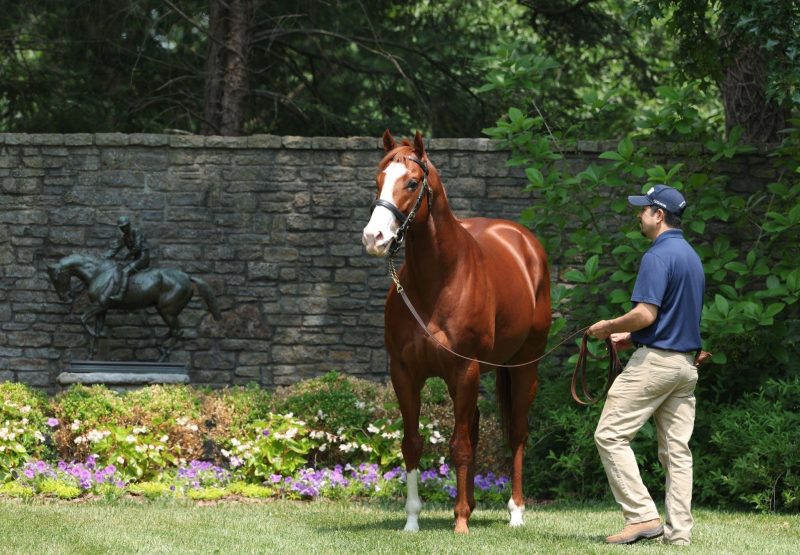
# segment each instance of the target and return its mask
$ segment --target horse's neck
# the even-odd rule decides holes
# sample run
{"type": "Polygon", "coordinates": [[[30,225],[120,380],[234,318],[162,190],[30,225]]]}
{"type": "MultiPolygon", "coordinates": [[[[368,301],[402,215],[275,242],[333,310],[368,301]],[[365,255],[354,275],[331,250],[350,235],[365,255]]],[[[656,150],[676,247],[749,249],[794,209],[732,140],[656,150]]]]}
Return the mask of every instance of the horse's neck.
{"type": "Polygon", "coordinates": [[[86,284],[87,284],[96,276],[102,265],[95,260],[89,257],[81,257],[75,256],[65,264],[65,268],[73,275],[86,284]]]}
{"type": "Polygon", "coordinates": [[[420,292],[441,287],[458,278],[461,259],[472,246],[468,232],[460,224],[451,210],[443,193],[438,193],[435,199],[428,218],[423,224],[414,228],[407,241],[405,262],[408,267],[408,275],[410,284],[417,287],[420,292]]]}

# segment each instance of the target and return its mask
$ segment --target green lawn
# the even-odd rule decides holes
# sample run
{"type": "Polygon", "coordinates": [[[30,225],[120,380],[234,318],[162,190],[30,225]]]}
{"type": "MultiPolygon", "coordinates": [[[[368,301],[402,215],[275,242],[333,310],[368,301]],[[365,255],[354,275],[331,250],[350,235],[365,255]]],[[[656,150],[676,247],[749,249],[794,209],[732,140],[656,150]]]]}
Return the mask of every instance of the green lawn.
{"type": "Polygon", "coordinates": [[[800,515],[765,515],[696,510],[695,545],[685,549],[651,542],[622,547],[602,545],[602,536],[618,529],[622,518],[613,506],[557,503],[545,506],[529,507],[523,529],[508,529],[504,510],[478,510],[471,520],[471,535],[459,538],[452,534],[451,509],[424,509],[418,534],[401,533],[404,517],[401,503],[386,505],[334,502],[299,502],[225,503],[213,505],[197,505],[186,502],[162,502],[142,503],[132,500],[73,502],[20,501],[0,499],[0,552],[4,554],[95,553],[277,553],[281,555],[300,553],[472,554],[529,553],[673,553],[679,551],[708,554],[738,553],[767,555],[800,553],[800,515]]]}

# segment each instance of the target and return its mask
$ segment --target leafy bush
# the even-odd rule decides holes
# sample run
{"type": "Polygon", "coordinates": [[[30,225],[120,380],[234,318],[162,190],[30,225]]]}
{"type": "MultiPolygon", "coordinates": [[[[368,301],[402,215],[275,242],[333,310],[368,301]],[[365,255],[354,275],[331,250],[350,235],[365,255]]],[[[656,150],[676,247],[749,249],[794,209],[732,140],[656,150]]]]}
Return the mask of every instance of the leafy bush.
{"type": "Polygon", "coordinates": [[[130,413],[129,408],[117,392],[103,386],[97,385],[89,387],[81,385],[73,385],[65,391],[55,396],[51,402],[52,411],[59,423],[57,430],[54,435],[55,442],[59,452],[65,460],[83,460],[91,453],[84,442],[75,442],[76,438],[91,430],[103,427],[106,423],[117,423],[124,422],[130,413]]]}
{"type": "Polygon", "coordinates": [[[697,462],[696,480],[699,498],[708,503],[725,506],[748,506],[763,511],[800,509],[800,385],[800,378],[787,381],[770,380],[756,392],[747,395],[733,406],[710,411],[708,421],[712,423],[705,432],[709,437],[709,444],[697,462]]]}
{"type": "Polygon", "coordinates": [[[11,478],[14,471],[20,468],[31,458],[46,456],[49,450],[47,443],[48,428],[46,424],[45,412],[47,408],[45,397],[40,393],[21,384],[5,382],[0,384],[0,483],[11,478]]]}
{"type": "Polygon", "coordinates": [[[227,446],[222,452],[238,475],[249,481],[258,482],[266,481],[275,476],[289,476],[297,469],[306,464],[307,456],[313,446],[306,423],[290,415],[279,415],[270,413],[266,420],[254,423],[246,439],[231,438],[227,446]]]}

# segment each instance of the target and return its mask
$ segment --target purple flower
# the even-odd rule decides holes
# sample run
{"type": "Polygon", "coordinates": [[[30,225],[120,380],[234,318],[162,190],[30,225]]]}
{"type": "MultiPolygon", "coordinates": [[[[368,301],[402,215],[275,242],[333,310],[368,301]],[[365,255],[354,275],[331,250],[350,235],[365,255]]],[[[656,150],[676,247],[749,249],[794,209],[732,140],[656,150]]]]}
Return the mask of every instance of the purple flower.
{"type": "Polygon", "coordinates": [[[270,481],[274,484],[276,484],[280,482],[283,478],[280,474],[272,474],[270,477],[270,481]]]}
{"type": "Polygon", "coordinates": [[[59,424],[59,420],[51,417],[47,421],[47,425],[52,428],[54,428],[58,426],[59,424]]]}
{"type": "Polygon", "coordinates": [[[264,437],[268,437],[270,434],[271,433],[269,429],[264,429],[261,435],[264,437]]]}
{"type": "Polygon", "coordinates": [[[444,464],[440,465],[439,470],[440,475],[444,476],[448,475],[450,470],[448,465],[447,464],[444,464]]]}

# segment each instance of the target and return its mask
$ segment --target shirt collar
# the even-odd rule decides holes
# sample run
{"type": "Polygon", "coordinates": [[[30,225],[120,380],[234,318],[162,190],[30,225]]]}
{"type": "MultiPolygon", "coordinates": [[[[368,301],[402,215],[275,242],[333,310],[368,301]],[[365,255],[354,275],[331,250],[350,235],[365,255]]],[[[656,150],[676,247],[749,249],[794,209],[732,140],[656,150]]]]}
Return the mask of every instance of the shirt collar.
{"type": "Polygon", "coordinates": [[[673,228],[674,229],[669,229],[661,233],[656,239],[653,243],[653,245],[657,244],[661,242],[670,238],[683,238],[683,232],[681,229],[677,229],[673,228]]]}

